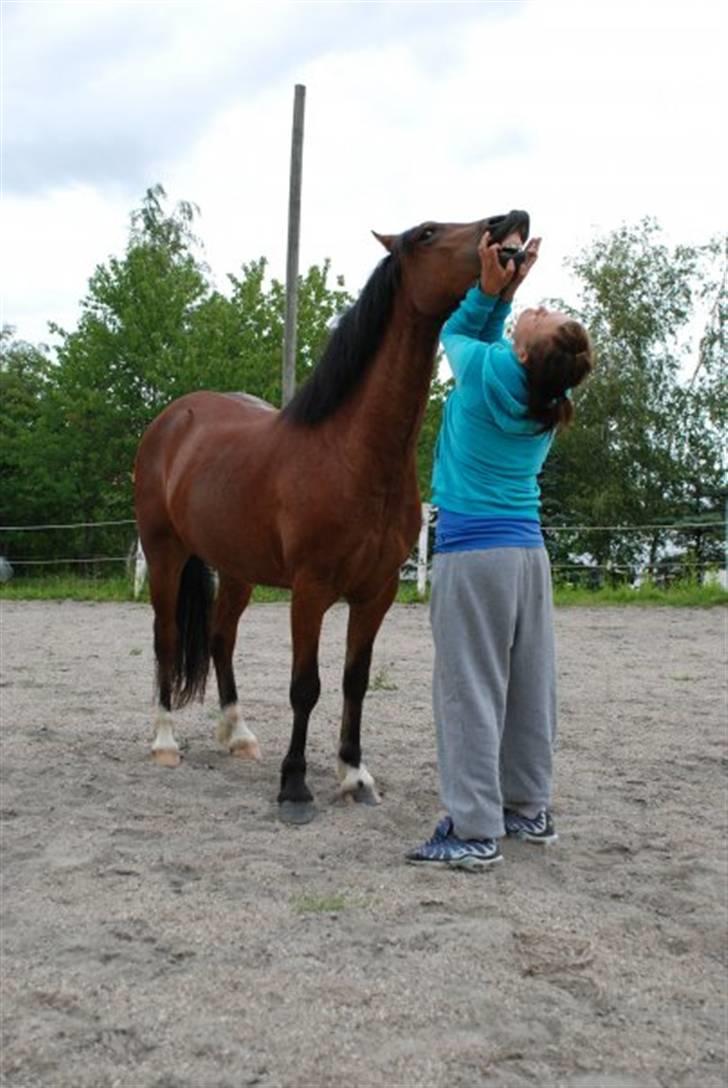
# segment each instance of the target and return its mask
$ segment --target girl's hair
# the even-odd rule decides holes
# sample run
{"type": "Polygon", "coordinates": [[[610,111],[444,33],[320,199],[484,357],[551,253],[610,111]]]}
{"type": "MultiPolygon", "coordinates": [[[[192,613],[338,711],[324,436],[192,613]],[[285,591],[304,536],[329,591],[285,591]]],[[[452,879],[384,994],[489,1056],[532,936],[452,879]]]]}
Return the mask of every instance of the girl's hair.
{"type": "Polygon", "coordinates": [[[542,423],[544,430],[567,427],[571,423],[574,413],[574,406],[566,393],[580,384],[593,368],[593,356],[591,343],[588,334],[581,324],[572,319],[561,324],[555,333],[529,348],[526,369],[528,388],[528,417],[542,423]]]}

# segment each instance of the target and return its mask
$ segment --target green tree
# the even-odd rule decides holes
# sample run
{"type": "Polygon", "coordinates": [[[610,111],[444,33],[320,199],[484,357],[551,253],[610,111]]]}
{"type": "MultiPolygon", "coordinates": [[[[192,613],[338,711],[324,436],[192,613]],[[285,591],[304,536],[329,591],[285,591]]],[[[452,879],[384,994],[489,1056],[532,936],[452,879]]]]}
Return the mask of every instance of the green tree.
{"type": "Polygon", "coordinates": [[[701,249],[699,299],[707,313],[699,347],[697,364],[691,378],[676,391],[675,417],[681,421],[680,472],[675,502],[679,517],[691,526],[678,534],[678,540],[699,571],[705,563],[719,563],[723,557],[722,533],[715,530],[715,522],[720,520],[727,494],[725,469],[726,427],[728,408],[728,372],[725,365],[726,353],[725,328],[726,304],[726,241],[716,241],[701,249]]]}
{"type": "MultiPolygon", "coordinates": [[[[45,522],[47,510],[57,502],[57,485],[45,459],[41,456],[44,402],[48,388],[51,363],[44,350],[14,338],[12,328],[6,326],[0,333],[0,401],[2,408],[0,415],[0,526],[45,522]]],[[[4,532],[0,538],[0,554],[12,556],[37,554],[38,539],[24,538],[20,534],[4,532]]]]}
{"type": "MultiPolygon", "coordinates": [[[[705,489],[716,487],[720,472],[720,446],[714,426],[706,428],[706,408],[713,400],[686,386],[681,373],[688,359],[690,323],[696,319],[708,270],[715,267],[716,245],[667,247],[654,220],[646,219],[634,227],[624,226],[595,241],[569,263],[582,285],[582,303],[572,311],[590,330],[598,358],[594,375],[575,394],[577,413],[575,426],[560,437],[543,476],[545,522],[599,526],[674,524],[688,513],[714,516],[715,504],[705,489]],[[688,503],[690,473],[705,481],[705,488],[688,503]]],[[[553,537],[551,550],[560,563],[587,553],[597,564],[630,566],[647,558],[654,563],[664,549],[669,535],[662,529],[643,534],[588,530],[553,537]]],[[[710,363],[703,372],[712,382],[715,367],[710,363]]]]}
{"type": "MultiPolygon", "coordinates": [[[[7,522],[94,522],[132,517],[132,468],[137,444],[146,426],[168,402],[187,392],[203,389],[247,391],[279,404],[282,352],[284,287],[278,280],[266,281],[267,264],[264,258],[245,264],[239,276],[230,276],[230,297],[213,288],[193,228],[198,209],[185,201],[168,211],[163,188],[148,189],[140,208],[132,213],[129,240],[123,257],[112,257],[92,274],[75,331],[51,327],[61,339],[54,364],[40,350],[3,339],[3,390],[11,409],[0,453],[0,495],[7,522]]],[[[350,300],[341,280],[329,287],[330,265],[310,268],[299,280],[298,376],[303,378],[314,362],[332,319],[350,300]]],[[[84,554],[123,554],[134,528],[100,532],[89,529],[64,545],[84,554]]],[[[52,553],[56,544],[44,538],[52,553]]]]}
{"type": "Polygon", "coordinates": [[[43,351],[33,345],[14,339],[12,327],[6,326],[0,331],[0,401],[3,407],[0,417],[0,524],[8,524],[19,518],[25,519],[35,511],[38,491],[38,481],[32,482],[22,468],[32,445],[42,411],[43,398],[48,384],[50,362],[43,351]]]}
{"type": "MultiPolygon", "coordinates": [[[[132,213],[130,236],[125,255],[98,266],[91,277],[77,328],[71,332],[52,326],[61,341],[44,401],[43,456],[56,481],[67,521],[90,523],[131,518],[131,476],[135,446],[146,424],[183,385],[189,347],[189,331],[195,312],[210,292],[202,262],[192,253],[196,242],[190,229],[197,210],[183,202],[170,214],[164,213],[164,190],[159,186],[148,190],[140,209],[132,213]]],[[[83,554],[124,554],[134,529],[100,532],[85,528],[75,546],[83,554]]]]}
{"type": "MultiPolygon", "coordinates": [[[[234,377],[233,384],[226,387],[253,393],[275,405],[280,405],[282,393],[282,367],[285,303],[285,285],[274,277],[266,287],[267,260],[261,258],[242,266],[242,276],[229,275],[231,311],[225,339],[225,354],[231,361],[231,373],[234,377]]],[[[302,382],[315,364],[327,339],[333,321],[353,300],[345,288],[343,278],[337,276],[334,287],[329,287],[330,263],[327,259],[321,266],[312,266],[298,281],[298,311],[296,365],[297,385],[302,382]]]]}

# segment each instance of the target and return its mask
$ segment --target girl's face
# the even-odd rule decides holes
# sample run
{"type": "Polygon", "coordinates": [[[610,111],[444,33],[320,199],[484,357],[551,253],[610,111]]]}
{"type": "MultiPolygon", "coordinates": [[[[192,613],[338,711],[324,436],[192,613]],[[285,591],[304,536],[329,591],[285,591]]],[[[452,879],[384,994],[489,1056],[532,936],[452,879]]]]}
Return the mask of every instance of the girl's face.
{"type": "Polygon", "coordinates": [[[516,353],[521,363],[526,363],[529,350],[538,342],[553,335],[561,325],[570,320],[569,316],[561,312],[547,309],[543,306],[536,308],[528,308],[521,313],[514,327],[513,340],[516,353]]]}

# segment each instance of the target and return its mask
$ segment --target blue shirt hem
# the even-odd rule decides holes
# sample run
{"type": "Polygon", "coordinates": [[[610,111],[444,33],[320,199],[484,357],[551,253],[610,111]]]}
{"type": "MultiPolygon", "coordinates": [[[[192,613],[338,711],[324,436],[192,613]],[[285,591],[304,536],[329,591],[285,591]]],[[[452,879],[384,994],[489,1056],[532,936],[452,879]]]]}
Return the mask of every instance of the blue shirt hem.
{"type": "Polygon", "coordinates": [[[510,517],[495,517],[466,515],[440,508],[437,519],[434,550],[435,554],[461,551],[482,550],[509,547],[538,549],[545,547],[540,523],[537,519],[510,517]]]}

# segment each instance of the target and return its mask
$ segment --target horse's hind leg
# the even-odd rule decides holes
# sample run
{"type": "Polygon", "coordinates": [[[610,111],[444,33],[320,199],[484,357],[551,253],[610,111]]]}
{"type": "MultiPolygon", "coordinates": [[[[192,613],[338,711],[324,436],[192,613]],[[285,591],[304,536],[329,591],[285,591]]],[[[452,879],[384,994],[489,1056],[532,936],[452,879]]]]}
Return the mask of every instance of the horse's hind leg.
{"type": "Polygon", "coordinates": [[[373,778],[362,761],[360,736],[363,701],[367,690],[374,642],[382,621],[396,594],[399,576],[395,576],[375,598],[364,603],[354,603],[350,605],[345,666],[343,684],[344,702],[338,762],[339,796],[370,804],[377,804],[381,801],[373,778]]]}
{"type": "Polygon", "coordinates": [[[152,756],[161,766],[177,767],[182,759],[173,730],[172,715],[172,698],[179,637],[176,614],[180,577],[187,557],[174,544],[151,553],[147,552],[150,596],[154,611],[154,646],[157,668],[158,710],[154,725],[155,734],[152,746],[152,756]]]}
{"type": "Polygon", "coordinates": [[[211,648],[217,679],[222,717],[217,730],[217,737],[220,742],[227,745],[231,754],[242,758],[260,759],[260,748],[256,737],[245,725],[239,703],[232,662],[239,619],[249,601],[253,586],[221,575],[212,626],[211,648]]]}

